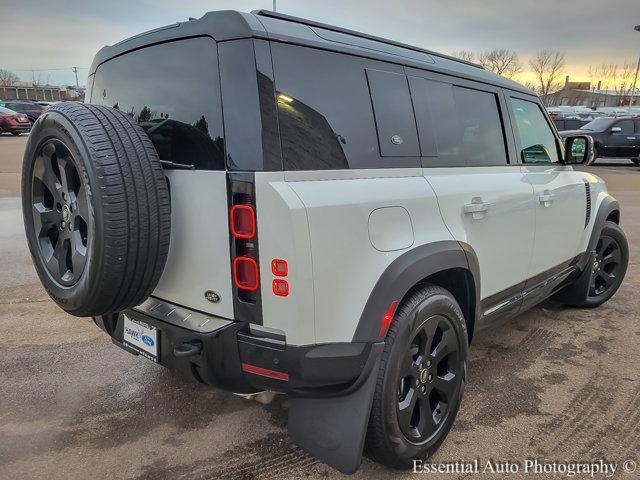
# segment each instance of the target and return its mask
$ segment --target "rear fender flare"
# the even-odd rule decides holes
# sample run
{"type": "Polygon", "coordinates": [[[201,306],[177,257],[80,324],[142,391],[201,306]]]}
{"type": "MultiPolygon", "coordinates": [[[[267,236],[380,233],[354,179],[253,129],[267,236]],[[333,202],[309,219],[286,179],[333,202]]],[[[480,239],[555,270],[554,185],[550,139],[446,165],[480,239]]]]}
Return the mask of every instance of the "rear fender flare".
{"type": "Polygon", "coordinates": [[[404,253],[397,258],[387,267],[378,280],[372,291],[364,308],[354,334],[353,342],[373,342],[381,340],[379,333],[382,318],[394,301],[400,302],[405,295],[418,283],[429,276],[442,271],[455,268],[462,269],[470,272],[473,280],[474,307],[472,314],[474,318],[466,319],[473,324],[479,318],[480,296],[480,272],[477,256],[471,246],[465,243],[452,240],[444,240],[419,246],[404,253]]]}

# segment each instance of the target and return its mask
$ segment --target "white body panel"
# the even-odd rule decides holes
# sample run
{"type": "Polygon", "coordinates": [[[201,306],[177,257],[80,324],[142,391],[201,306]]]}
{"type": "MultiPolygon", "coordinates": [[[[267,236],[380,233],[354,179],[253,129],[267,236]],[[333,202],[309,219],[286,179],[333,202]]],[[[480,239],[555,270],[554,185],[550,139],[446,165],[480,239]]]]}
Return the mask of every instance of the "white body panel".
{"type": "Polygon", "coordinates": [[[481,297],[485,298],[515,285],[526,279],[534,238],[534,205],[531,185],[524,181],[524,176],[519,167],[515,166],[493,167],[432,168],[424,169],[424,174],[436,193],[445,223],[457,240],[468,243],[475,250],[480,267],[481,285],[481,297]],[[473,203],[484,204],[485,211],[473,212],[474,207],[464,207],[473,203]]]}
{"type": "MultiPolygon", "coordinates": [[[[360,170],[285,173],[289,185],[306,207],[311,245],[313,276],[315,323],[315,339],[309,338],[306,343],[318,343],[351,341],[365,304],[381,274],[392,261],[410,248],[427,243],[453,238],[443,224],[434,193],[422,175],[421,169],[360,170]],[[395,207],[383,213],[391,227],[402,228],[397,234],[397,240],[380,238],[379,209],[395,207]],[[370,237],[372,230],[376,239],[384,244],[388,252],[375,248],[370,237]],[[374,220],[371,229],[369,222],[374,211],[374,220]]],[[[265,311],[265,325],[274,326],[272,322],[287,323],[285,319],[267,317],[265,311]]],[[[306,321],[305,317],[297,321],[306,321]]]]}
{"type": "Polygon", "coordinates": [[[572,167],[562,166],[548,166],[522,165],[525,181],[532,185],[534,195],[536,236],[527,277],[532,277],[572,259],[579,254],[585,229],[586,199],[584,177],[582,173],[573,171],[572,167]]]}
{"type": "Polygon", "coordinates": [[[152,296],[193,309],[232,319],[234,314],[231,280],[227,196],[226,171],[169,170],[165,172],[170,184],[172,225],[168,259],[162,277],[152,296]],[[204,295],[206,290],[212,290],[220,296],[220,302],[214,303],[207,300],[204,295]]]}
{"type": "Polygon", "coordinates": [[[298,345],[314,343],[315,338],[312,253],[306,209],[296,194],[284,180],[284,174],[280,172],[255,172],[255,182],[257,205],[257,226],[259,239],[260,259],[259,265],[260,271],[263,323],[265,327],[278,330],[286,334],[287,342],[298,345]],[[282,259],[288,261],[288,274],[284,278],[289,284],[289,296],[275,296],[272,291],[272,282],[276,277],[272,274],[271,263],[272,259],[282,259]]]}

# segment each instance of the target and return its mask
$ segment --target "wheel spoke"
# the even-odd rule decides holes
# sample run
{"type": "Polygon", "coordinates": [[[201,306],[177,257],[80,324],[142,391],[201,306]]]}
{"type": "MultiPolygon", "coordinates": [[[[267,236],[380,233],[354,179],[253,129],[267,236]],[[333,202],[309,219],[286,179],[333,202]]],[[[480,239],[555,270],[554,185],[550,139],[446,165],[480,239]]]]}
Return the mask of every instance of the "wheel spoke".
{"type": "Polygon", "coordinates": [[[67,238],[61,234],[59,237],[54,249],[53,253],[49,259],[47,260],[47,264],[51,272],[57,272],[61,279],[64,276],[67,270],[67,265],[66,261],[69,244],[68,238],[67,238]]]}
{"type": "Polygon", "coordinates": [[[75,213],[79,216],[88,224],[89,220],[89,216],[87,199],[85,185],[81,185],[76,195],[74,192],[72,200],[75,213]]]}
{"type": "Polygon", "coordinates": [[[620,264],[621,262],[621,253],[619,249],[618,248],[614,248],[609,254],[604,257],[603,258],[603,267],[612,263],[616,264],[620,264]]]}
{"type": "Polygon", "coordinates": [[[611,274],[607,274],[607,273],[603,271],[599,271],[601,272],[598,272],[597,277],[598,278],[604,283],[606,289],[607,288],[614,282],[615,276],[611,274]]]}
{"type": "Polygon", "coordinates": [[[436,364],[438,363],[445,357],[450,353],[456,351],[456,341],[455,337],[449,329],[444,331],[441,339],[431,352],[431,356],[433,357],[436,364]]]}
{"type": "Polygon", "coordinates": [[[422,438],[425,438],[431,435],[435,432],[437,426],[429,403],[429,398],[428,393],[420,402],[418,406],[419,410],[419,422],[417,428],[422,438]]]}
{"type": "Polygon", "coordinates": [[[433,384],[435,389],[445,398],[447,403],[451,403],[452,401],[456,386],[456,375],[452,373],[448,373],[444,376],[435,376],[433,384]]]}
{"type": "Polygon", "coordinates": [[[49,231],[52,227],[60,222],[60,214],[53,209],[49,209],[41,202],[34,205],[34,222],[37,235],[40,236],[49,231]]]}
{"type": "Polygon", "coordinates": [[[69,174],[67,168],[69,164],[69,160],[64,157],[57,157],[57,159],[60,175],[60,181],[63,191],[68,194],[69,192],[73,190],[72,185],[70,185],[70,181],[69,174]]]}
{"type": "Polygon", "coordinates": [[[70,239],[71,247],[71,253],[72,269],[73,273],[80,272],[86,260],[87,248],[83,245],[81,236],[79,231],[73,231],[70,239]]]}
{"type": "Polygon", "coordinates": [[[418,398],[418,393],[415,388],[411,386],[407,394],[403,400],[398,404],[398,412],[399,422],[402,427],[407,430],[410,428],[414,409],[418,398]]]}
{"type": "Polygon", "coordinates": [[[57,177],[50,165],[50,160],[42,156],[35,161],[33,176],[34,175],[54,197],[58,198],[59,196],[61,186],[57,177]]]}

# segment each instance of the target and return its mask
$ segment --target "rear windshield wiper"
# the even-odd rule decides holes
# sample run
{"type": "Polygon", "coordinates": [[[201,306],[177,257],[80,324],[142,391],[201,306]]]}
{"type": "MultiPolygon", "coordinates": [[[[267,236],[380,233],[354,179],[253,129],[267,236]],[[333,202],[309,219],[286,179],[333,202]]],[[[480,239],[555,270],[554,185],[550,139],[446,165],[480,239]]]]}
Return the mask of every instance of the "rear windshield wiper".
{"type": "Polygon", "coordinates": [[[191,170],[195,170],[195,166],[190,164],[176,163],[171,161],[165,160],[160,160],[161,164],[164,169],[174,169],[191,170]]]}

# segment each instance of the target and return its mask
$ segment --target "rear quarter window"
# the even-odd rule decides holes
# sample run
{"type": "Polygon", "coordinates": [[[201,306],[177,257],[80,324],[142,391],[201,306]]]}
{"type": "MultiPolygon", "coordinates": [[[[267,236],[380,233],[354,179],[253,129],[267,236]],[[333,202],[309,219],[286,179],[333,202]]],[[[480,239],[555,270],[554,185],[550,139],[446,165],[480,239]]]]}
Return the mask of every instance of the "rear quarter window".
{"type": "MultiPolygon", "coordinates": [[[[394,125],[393,118],[400,119],[405,127],[414,123],[405,77],[383,72],[378,73],[372,71],[394,69],[389,64],[347,55],[309,48],[272,42],[273,63],[276,82],[276,99],[284,165],[284,170],[309,170],[418,167],[419,163],[417,142],[411,149],[411,133],[405,134],[402,140],[407,142],[396,149],[390,142],[394,125]],[[369,71],[377,116],[388,115],[386,119],[375,118],[367,76],[369,71]],[[384,88],[402,85],[408,95],[396,92],[383,92],[384,88]],[[402,105],[389,105],[392,98],[402,99],[402,105]],[[376,120],[380,120],[380,132],[376,128],[376,120]],[[405,113],[399,112],[396,108],[403,108],[405,113]]],[[[413,125],[413,141],[417,140],[413,125]]],[[[400,74],[403,70],[398,66],[397,70],[400,74]]]]}
{"type": "Polygon", "coordinates": [[[207,37],[199,37],[160,44],[134,51],[101,64],[96,71],[91,96],[91,103],[115,108],[127,113],[146,130],[162,160],[191,165],[198,169],[221,170],[225,169],[222,115],[216,42],[207,37]]]}

